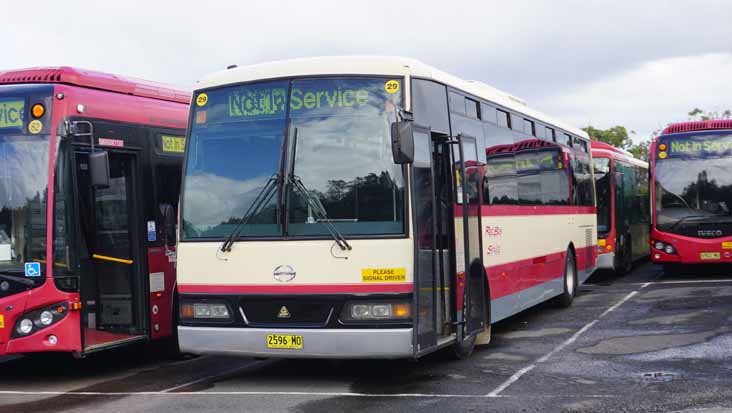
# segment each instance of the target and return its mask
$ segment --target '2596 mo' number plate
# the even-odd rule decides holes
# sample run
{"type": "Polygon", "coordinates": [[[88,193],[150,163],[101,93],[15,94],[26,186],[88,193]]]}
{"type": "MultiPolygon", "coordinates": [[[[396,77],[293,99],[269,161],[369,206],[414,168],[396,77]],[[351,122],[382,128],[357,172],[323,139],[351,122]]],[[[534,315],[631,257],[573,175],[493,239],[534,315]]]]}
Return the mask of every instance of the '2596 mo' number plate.
{"type": "Polygon", "coordinates": [[[267,344],[267,348],[284,349],[303,349],[303,339],[301,335],[293,335],[271,334],[266,335],[267,344]]]}

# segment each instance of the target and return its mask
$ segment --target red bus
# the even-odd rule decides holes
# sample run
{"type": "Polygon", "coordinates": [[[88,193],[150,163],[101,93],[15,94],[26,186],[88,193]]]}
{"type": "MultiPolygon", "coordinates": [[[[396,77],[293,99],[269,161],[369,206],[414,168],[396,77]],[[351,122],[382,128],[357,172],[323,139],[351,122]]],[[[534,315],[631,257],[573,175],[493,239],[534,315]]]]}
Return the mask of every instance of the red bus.
{"type": "Polygon", "coordinates": [[[635,158],[628,152],[600,141],[591,141],[597,199],[598,268],[613,271],[617,274],[622,274],[630,270],[634,261],[649,255],[649,233],[650,205],[648,175],[648,164],[635,158]]]}
{"type": "Polygon", "coordinates": [[[460,358],[470,354],[475,344],[489,340],[491,324],[550,299],[570,306],[579,286],[596,267],[596,210],[589,139],[584,132],[534,110],[519,99],[481,83],[462,80],[417,61],[403,58],[349,56],[290,60],[237,68],[207,76],[198,84],[191,115],[181,202],[178,280],[180,295],[180,347],[187,352],[283,357],[344,358],[417,358],[442,348],[452,348],[460,358]]]}
{"type": "Polygon", "coordinates": [[[679,123],[668,126],[651,144],[652,207],[651,256],[653,262],[663,264],[666,271],[673,271],[676,264],[721,263],[732,263],[732,120],[711,120],[679,123]]]}
{"type": "Polygon", "coordinates": [[[28,69],[0,72],[0,355],[51,351],[72,353],[77,356],[129,343],[175,337],[173,308],[175,281],[175,221],[190,93],[164,85],[109,74],[65,67],[28,69]]]}

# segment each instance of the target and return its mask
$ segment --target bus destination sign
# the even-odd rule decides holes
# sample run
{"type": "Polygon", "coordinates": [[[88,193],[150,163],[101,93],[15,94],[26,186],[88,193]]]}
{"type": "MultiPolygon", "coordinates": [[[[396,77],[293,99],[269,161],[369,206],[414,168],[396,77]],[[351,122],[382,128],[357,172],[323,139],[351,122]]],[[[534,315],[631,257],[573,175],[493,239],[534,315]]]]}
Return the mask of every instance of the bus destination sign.
{"type": "Polygon", "coordinates": [[[25,101],[21,99],[22,100],[0,100],[0,129],[7,128],[21,129],[23,125],[23,117],[25,105],[25,101]]]}

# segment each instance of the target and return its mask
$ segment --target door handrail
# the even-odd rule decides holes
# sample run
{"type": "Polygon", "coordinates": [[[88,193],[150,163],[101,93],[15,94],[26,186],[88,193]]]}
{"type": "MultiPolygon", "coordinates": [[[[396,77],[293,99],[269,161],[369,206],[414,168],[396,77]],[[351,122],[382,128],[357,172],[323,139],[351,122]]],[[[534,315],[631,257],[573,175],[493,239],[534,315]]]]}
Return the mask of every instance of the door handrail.
{"type": "Polygon", "coordinates": [[[106,256],[98,254],[93,254],[92,257],[93,258],[97,259],[102,260],[130,265],[134,263],[134,261],[129,259],[118,258],[114,257],[106,256]]]}

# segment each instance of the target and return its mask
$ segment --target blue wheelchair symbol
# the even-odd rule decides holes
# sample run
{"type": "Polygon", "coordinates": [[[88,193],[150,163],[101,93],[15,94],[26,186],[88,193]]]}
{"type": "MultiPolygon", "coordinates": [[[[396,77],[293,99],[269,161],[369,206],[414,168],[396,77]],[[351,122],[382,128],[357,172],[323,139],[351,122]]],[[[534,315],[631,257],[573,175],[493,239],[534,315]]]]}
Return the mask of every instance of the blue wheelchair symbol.
{"type": "Polygon", "coordinates": [[[41,276],[41,270],[40,263],[36,262],[27,262],[29,263],[25,263],[25,276],[28,277],[37,277],[41,276]]]}

